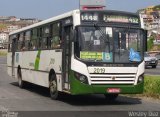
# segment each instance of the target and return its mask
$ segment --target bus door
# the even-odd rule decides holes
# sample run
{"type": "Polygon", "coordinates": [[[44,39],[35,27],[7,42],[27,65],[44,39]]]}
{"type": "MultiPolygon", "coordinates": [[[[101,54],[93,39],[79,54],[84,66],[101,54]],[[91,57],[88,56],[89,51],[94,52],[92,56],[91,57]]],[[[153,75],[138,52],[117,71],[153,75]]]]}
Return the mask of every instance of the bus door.
{"type": "Polygon", "coordinates": [[[71,35],[72,26],[64,26],[63,29],[63,38],[62,42],[63,40],[63,46],[62,44],[63,48],[63,52],[62,65],[63,77],[62,75],[63,80],[61,81],[63,81],[63,85],[62,85],[64,90],[69,91],[70,87],[69,80],[69,72],[71,65],[70,61],[71,63],[71,43],[70,39],[71,41],[71,37],[70,33],[71,35]]]}
{"type": "Polygon", "coordinates": [[[14,78],[15,74],[15,58],[16,44],[16,39],[15,37],[12,41],[12,75],[14,78]]]}

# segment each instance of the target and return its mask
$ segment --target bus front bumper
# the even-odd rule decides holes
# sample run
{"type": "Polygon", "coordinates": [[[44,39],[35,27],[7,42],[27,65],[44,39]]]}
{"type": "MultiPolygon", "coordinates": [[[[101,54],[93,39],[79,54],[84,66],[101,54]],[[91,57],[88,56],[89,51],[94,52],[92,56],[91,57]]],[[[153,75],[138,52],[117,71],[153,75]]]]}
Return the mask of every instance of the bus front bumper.
{"type": "Polygon", "coordinates": [[[108,92],[107,90],[110,88],[120,89],[119,95],[120,94],[139,94],[143,93],[143,90],[144,82],[142,82],[136,85],[90,85],[84,84],[79,81],[73,77],[69,80],[71,80],[70,88],[71,87],[70,91],[72,95],[76,95],[89,94],[107,94],[108,92]]]}

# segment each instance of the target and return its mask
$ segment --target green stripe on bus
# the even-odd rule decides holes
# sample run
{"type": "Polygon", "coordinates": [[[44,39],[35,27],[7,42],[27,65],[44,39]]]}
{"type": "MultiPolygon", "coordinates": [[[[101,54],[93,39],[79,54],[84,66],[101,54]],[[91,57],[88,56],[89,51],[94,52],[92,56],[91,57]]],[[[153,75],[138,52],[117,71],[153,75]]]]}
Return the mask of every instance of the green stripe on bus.
{"type": "Polygon", "coordinates": [[[100,85],[102,84],[96,85],[92,85],[84,84],[79,81],[75,78],[74,73],[73,71],[70,71],[70,78],[69,76],[70,83],[70,87],[71,87],[70,91],[72,95],[88,94],[105,94],[109,93],[107,91],[108,88],[120,88],[121,90],[120,94],[142,94],[143,92],[144,86],[144,82],[142,82],[136,85],[123,85],[119,84],[115,85],[116,84],[110,85],[112,84],[100,85]]]}
{"type": "Polygon", "coordinates": [[[40,70],[39,69],[40,58],[41,50],[39,50],[36,57],[34,69],[36,70],[40,70]]]}

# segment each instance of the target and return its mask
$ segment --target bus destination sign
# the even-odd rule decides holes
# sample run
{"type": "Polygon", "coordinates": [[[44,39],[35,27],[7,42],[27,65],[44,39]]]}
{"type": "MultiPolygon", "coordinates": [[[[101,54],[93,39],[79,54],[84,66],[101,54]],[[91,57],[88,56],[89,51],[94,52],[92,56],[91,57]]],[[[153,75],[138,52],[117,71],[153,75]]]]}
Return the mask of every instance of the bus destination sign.
{"type": "Polygon", "coordinates": [[[113,22],[126,23],[131,23],[138,24],[139,22],[139,21],[138,17],[127,16],[113,15],[104,15],[103,18],[104,21],[107,22],[113,22]]]}

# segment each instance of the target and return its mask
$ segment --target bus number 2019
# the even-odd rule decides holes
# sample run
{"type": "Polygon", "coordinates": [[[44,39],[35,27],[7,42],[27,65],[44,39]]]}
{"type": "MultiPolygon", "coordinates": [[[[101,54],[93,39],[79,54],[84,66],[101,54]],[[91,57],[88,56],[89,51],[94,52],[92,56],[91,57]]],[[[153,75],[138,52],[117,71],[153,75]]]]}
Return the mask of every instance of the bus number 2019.
{"type": "Polygon", "coordinates": [[[94,73],[105,73],[105,68],[94,68],[94,73]]]}

